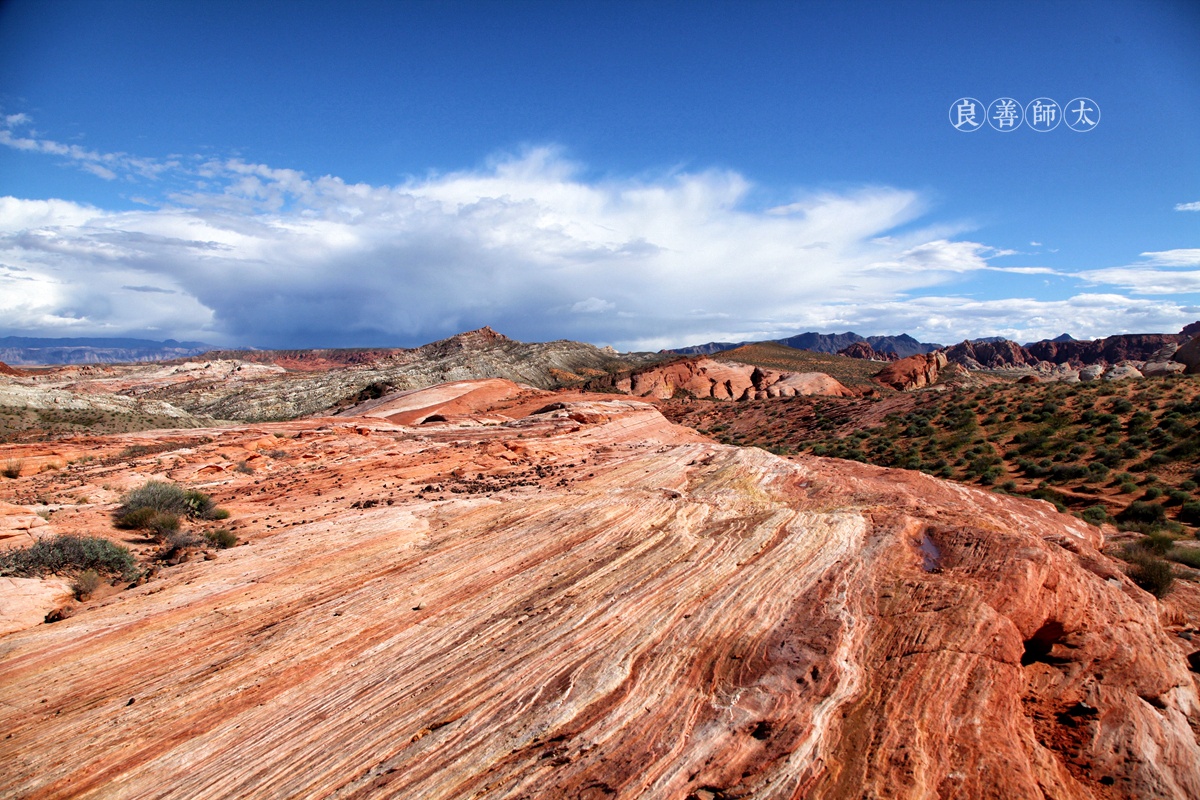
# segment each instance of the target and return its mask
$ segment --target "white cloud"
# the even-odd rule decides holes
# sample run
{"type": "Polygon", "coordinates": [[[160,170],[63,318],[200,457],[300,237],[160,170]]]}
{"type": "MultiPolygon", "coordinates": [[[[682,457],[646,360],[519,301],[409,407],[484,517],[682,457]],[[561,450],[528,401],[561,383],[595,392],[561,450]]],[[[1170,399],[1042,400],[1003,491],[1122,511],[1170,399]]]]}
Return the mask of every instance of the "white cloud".
{"type": "Polygon", "coordinates": [[[1198,202],[1182,203],[1176,204],[1174,209],[1178,211],[1200,211],[1200,201],[1196,201],[1198,202]]]}
{"type": "MultiPolygon", "coordinates": [[[[959,289],[979,272],[1059,276],[1044,266],[992,267],[989,259],[1016,254],[965,238],[962,225],[911,226],[929,212],[922,194],[883,185],[812,194],[764,211],[749,204],[754,186],[732,171],[673,172],[636,179],[584,180],[581,168],[550,147],[494,158],[487,166],[378,187],[233,159],[178,158],[157,162],[121,154],[104,154],[12,132],[22,119],[0,130],[0,145],[66,158],[105,178],[142,181],[170,174],[175,191],[162,206],[116,213],[67,201],[0,198],[0,309],[6,330],[74,335],[158,331],[175,338],[269,346],[416,343],[487,324],[518,338],[540,340],[567,337],[624,347],[666,347],[717,339],[775,338],[807,329],[911,334],[951,342],[978,335],[1053,336],[1069,328],[1075,336],[1147,325],[1143,330],[1177,329],[1191,312],[1177,302],[1138,300],[1100,293],[1053,301],[911,296],[959,289]]],[[[1151,283],[1124,272],[1197,264],[1197,249],[1147,252],[1140,266],[1083,272],[1086,281],[1146,293],[1151,283]]]]}
{"type": "Polygon", "coordinates": [[[1150,264],[1171,267],[1200,266],[1200,248],[1191,248],[1189,249],[1178,249],[1154,252],[1145,252],[1141,254],[1150,264]]]}
{"type": "Polygon", "coordinates": [[[572,305],[571,310],[576,313],[599,313],[612,310],[616,308],[615,304],[595,297],[584,299],[572,305]]]}

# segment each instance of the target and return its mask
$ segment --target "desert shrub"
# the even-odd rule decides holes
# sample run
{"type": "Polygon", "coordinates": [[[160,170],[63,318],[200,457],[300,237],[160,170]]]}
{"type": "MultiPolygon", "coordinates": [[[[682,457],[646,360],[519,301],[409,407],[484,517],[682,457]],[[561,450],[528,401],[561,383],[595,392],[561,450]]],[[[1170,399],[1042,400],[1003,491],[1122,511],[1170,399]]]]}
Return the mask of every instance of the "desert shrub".
{"type": "Polygon", "coordinates": [[[165,536],[164,546],[158,554],[159,559],[171,559],[186,549],[201,545],[203,541],[200,537],[188,531],[176,530],[165,536]]]}
{"type": "Polygon", "coordinates": [[[220,528],[206,533],[205,536],[211,543],[219,549],[224,549],[235,546],[238,541],[238,537],[228,530],[224,528],[220,528]]]}
{"type": "Polygon", "coordinates": [[[135,559],[127,548],[102,538],[61,535],[42,539],[27,547],[8,551],[0,556],[0,575],[37,577],[48,574],[59,574],[90,570],[103,574],[117,575],[125,579],[133,579],[138,573],[135,559]]]}
{"type": "Polygon", "coordinates": [[[1101,505],[1094,505],[1082,510],[1081,515],[1084,520],[1094,525],[1098,526],[1109,521],[1110,518],[1106,508],[1101,505]]]}
{"type": "Polygon", "coordinates": [[[1127,571],[1130,577],[1137,585],[1159,598],[1163,597],[1171,590],[1174,580],[1170,563],[1158,556],[1154,555],[1139,547],[1126,549],[1121,557],[1129,563],[1127,571]]]}
{"type": "Polygon", "coordinates": [[[5,477],[11,479],[15,479],[19,477],[23,465],[21,461],[15,460],[8,460],[0,473],[5,477]]]}
{"type": "Polygon", "coordinates": [[[78,600],[86,600],[99,586],[101,582],[101,576],[93,569],[87,569],[77,575],[71,586],[78,600]]]}
{"type": "Polygon", "coordinates": [[[1161,496],[1162,492],[1161,488],[1156,486],[1152,486],[1147,488],[1143,495],[1143,500],[1155,500],[1161,496]]]}
{"type": "Polygon", "coordinates": [[[155,512],[144,527],[153,536],[160,539],[171,535],[180,530],[180,521],[179,517],[173,514],[155,512]]]}
{"type": "Polygon", "coordinates": [[[1131,503],[1115,516],[1118,522],[1138,523],[1152,525],[1164,522],[1166,518],[1165,510],[1162,504],[1146,502],[1138,500],[1131,503]]]}
{"type": "Polygon", "coordinates": [[[1200,569],[1200,549],[1188,548],[1173,548],[1166,558],[1193,568],[1200,569]]]}
{"type": "Polygon", "coordinates": [[[1168,534],[1155,532],[1147,535],[1136,544],[1141,548],[1154,553],[1160,556],[1164,556],[1170,552],[1174,546],[1174,538],[1168,534]]]}
{"type": "Polygon", "coordinates": [[[1191,493],[1178,489],[1168,491],[1167,496],[1167,504],[1172,505],[1180,504],[1193,500],[1191,493]]]}
{"type": "Polygon", "coordinates": [[[157,481],[152,481],[128,493],[114,515],[116,527],[131,529],[173,530],[178,528],[178,517],[211,519],[225,519],[229,514],[223,509],[217,508],[209,496],[198,491],[185,489],[175,484],[157,481]],[[170,516],[175,518],[174,527],[168,522],[170,516]]]}
{"type": "Polygon", "coordinates": [[[1179,521],[1196,526],[1200,526],[1200,502],[1192,501],[1183,504],[1179,512],[1178,517],[1179,521]]]}
{"type": "Polygon", "coordinates": [[[1180,483],[1178,488],[1181,490],[1190,492],[1194,491],[1199,487],[1195,481],[1188,479],[1190,480],[1185,480],[1180,483]]]}

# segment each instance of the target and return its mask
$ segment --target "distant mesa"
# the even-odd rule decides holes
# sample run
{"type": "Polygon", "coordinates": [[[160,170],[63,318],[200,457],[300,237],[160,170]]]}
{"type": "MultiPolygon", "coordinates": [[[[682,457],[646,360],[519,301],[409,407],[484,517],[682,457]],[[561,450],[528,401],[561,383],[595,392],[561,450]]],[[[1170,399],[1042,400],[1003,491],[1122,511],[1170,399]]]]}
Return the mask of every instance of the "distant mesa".
{"type": "Polygon", "coordinates": [[[200,342],[181,342],[171,339],[160,341],[129,338],[45,338],[8,336],[0,338],[0,361],[23,366],[73,364],[122,363],[163,361],[199,355],[212,349],[211,345],[200,342]]]}

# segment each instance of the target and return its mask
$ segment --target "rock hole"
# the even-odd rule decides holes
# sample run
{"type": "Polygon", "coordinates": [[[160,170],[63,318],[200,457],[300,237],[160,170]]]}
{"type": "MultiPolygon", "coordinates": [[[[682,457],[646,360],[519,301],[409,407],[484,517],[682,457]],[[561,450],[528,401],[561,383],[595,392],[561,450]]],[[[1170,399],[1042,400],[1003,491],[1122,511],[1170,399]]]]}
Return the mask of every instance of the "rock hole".
{"type": "Polygon", "coordinates": [[[769,738],[773,732],[773,726],[769,721],[763,720],[756,724],[750,735],[757,740],[765,740],[769,738]]]}
{"type": "Polygon", "coordinates": [[[919,547],[922,553],[922,569],[928,573],[940,572],[940,566],[941,552],[937,546],[930,537],[927,532],[923,532],[919,543],[919,547]]]}
{"type": "Polygon", "coordinates": [[[1021,660],[1022,666],[1027,666],[1037,662],[1050,664],[1058,663],[1059,659],[1053,659],[1050,655],[1053,646],[1063,638],[1065,630],[1062,624],[1055,620],[1048,620],[1028,639],[1024,643],[1024,653],[1021,660]]]}

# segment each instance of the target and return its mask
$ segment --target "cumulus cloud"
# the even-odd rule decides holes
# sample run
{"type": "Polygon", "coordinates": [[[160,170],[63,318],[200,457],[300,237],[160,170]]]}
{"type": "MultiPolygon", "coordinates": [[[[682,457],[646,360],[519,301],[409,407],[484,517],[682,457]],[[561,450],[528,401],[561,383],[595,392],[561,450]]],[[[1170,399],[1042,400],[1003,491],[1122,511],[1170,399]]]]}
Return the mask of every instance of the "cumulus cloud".
{"type": "MultiPolygon", "coordinates": [[[[0,314],[10,330],[72,335],[160,331],[164,336],[260,346],[418,343],[486,324],[526,341],[570,337],[625,348],[660,348],[704,341],[781,337],[806,329],[891,333],[906,331],[927,339],[953,341],[981,334],[1034,338],[1070,329],[1076,335],[1125,329],[1176,329],[1194,311],[1176,302],[1137,300],[1101,293],[1062,300],[981,300],[950,295],[977,274],[1059,275],[1046,267],[992,265],[1015,252],[968,239],[960,226],[932,223],[917,227],[930,211],[925,195],[885,185],[807,194],[765,210],[752,205],[753,184],[729,169],[593,180],[554,147],[498,156],[481,168],[415,178],[391,187],[356,183],[235,159],[177,159],[161,162],[64,146],[21,130],[29,121],[8,116],[0,133],[0,145],[61,157],[108,178],[148,183],[169,175],[172,189],[159,204],[132,211],[110,211],[67,201],[0,198],[0,314]]],[[[1141,270],[1166,269],[1200,251],[1179,250],[1145,253],[1141,270]]],[[[1101,269],[1085,275],[1085,280],[1147,293],[1125,274],[1101,269]]]]}
{"type": "Polygon", "coordinates": [[[1200,211],[1200,201],[1196,201],[1198,202],[1182,203],[1176,204],[1174,209],[1178,211],[1200,211]]]}

